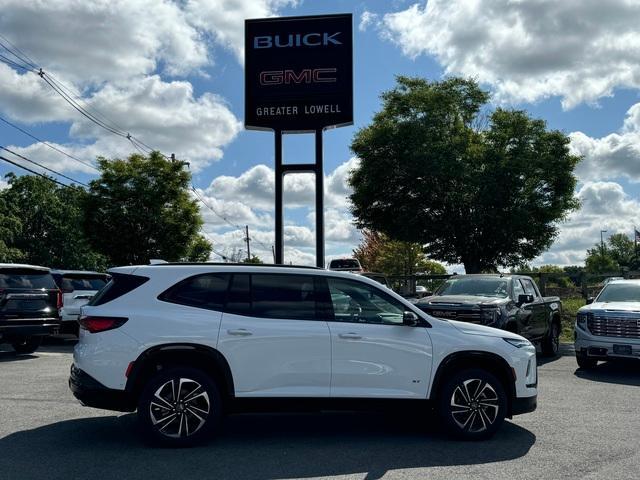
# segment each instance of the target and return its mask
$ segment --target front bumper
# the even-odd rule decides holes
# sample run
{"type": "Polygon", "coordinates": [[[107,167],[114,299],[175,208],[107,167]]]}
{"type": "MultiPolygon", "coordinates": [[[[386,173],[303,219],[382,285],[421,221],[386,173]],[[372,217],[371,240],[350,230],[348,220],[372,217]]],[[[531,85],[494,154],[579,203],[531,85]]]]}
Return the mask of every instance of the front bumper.
{"type": "Polygon", "coordinates": [[[612,337],[596,336],[576,326],[575,329],[575,348],[576,352],[588,357],[602,360],[620,358],[633,358],[640,359],[640,339],[635,339],[612,337]],[[631,354],[629,355],[614,352],[614,345],[625,345],[631,347],[631,354]]]}
{"type": "Polygon", "coordinates": [[[78,368],[72,363],[70,374],[69,383],[69,387],[73,394],[83,405],[102,409],[127,412],[131,412],[136,409],[135,400],[127,391],[121,390],[110,389],[106,387],[85,372],[78,368]]]}

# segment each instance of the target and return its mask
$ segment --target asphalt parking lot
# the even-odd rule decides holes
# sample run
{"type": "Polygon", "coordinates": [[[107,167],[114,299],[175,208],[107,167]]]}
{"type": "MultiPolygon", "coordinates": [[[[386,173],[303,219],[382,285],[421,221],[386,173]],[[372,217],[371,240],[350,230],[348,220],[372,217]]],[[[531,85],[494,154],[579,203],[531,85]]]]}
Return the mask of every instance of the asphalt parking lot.
{"type": "Polygon", "coordinates": [[[60,342],[47,345],[33,355],[19,356],[0,350],[0,479],[127,479],[132,478],[177,479],[248,479],[323,478],[376,479],[380,478],[481,479],[638,478],[640,465],[640,367],[634,363],[618,365],[602,364],[592,373],[579,372],[569,350],[565,345],[564,356],[542,365],[539,370],[539,406],[537,411],[508,421],[493,440],[477,443],[463,443],[449,440],[432,427],[433,420],[405,414],[343,413],[238,415],[226,419],[223,434],[203,447],[179,450],[152,449],[142,443],[136,429],[135,416],[81,407],[66,388],[72,348],[69,343],[60,342]]]}

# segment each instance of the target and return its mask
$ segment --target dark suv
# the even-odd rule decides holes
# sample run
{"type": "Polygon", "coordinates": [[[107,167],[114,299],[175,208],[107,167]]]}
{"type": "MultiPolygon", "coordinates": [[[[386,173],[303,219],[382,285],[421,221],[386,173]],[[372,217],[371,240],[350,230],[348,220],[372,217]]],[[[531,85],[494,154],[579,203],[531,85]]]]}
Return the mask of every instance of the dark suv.
{"type": "Polygon", "coordinates": [[[25,354],[34,352],[40,345],[44,336],[57,332],[60,325],[59,310],[62,305],[62,293],[58,288],[48,268],[38,266],[14,264],[0,264],[0,343],[10,343],[16,352],[25,354]]]}

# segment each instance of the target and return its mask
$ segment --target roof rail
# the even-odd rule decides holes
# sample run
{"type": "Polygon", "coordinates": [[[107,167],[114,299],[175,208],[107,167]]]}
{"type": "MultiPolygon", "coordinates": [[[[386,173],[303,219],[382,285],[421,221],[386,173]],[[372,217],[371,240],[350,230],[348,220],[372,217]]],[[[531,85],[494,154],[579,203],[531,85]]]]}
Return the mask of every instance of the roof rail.
{"type": "Polygon", "coordinates": [[[256,267],[268,267],[291,268],[308,269],[319,270],[323,270],[323,268],[314,266],[296,265],[268,264],[239,263],[221,262],[165,262],[163,263],[153,263],[150,265],[159,267],[164,266],[171,266],[169,265],[178,266],[182,265],[187,266],[207,265],[218,266],[233,266],[256,267]]]}

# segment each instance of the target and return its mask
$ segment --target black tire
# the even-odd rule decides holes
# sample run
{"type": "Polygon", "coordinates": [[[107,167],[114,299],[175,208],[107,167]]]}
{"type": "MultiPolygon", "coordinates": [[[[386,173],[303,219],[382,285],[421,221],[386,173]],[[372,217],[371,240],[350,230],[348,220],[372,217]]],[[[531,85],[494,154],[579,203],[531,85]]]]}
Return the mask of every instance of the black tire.
{"type": "Polygon", "coordinates": [[[174,447],[189,447],[203,442],[212,436],[219,424],[222,414],[222,404],[219,390],[214,381],[204,372],[198,369],[187,367],[176,367],[161,371],[151,378],[143,390],[139,400],[137,414],[143,433],[148,441],[154,445],[174,447]]]}
{"type": "Polygon", "coordinates": [[[506,415],[507,407],[507,398],[504,387],[500,381],[491,373],[482,369],[467,369],[453,376],[441,389],[437,401],[437,406],[440,422],[449,434],[459,439],[466,440],[480,440],[492,437],[502,424],[506,415]]]}
{"type": "Polygon", "coordinates": [[[24,337],[20,339],[16,339],[12,340],[11,344],[13,348],[17,354],[30,354],[34,352],[38,349],[42,342],[42,336],[34,336],[32,337],[24,337]]]}
{"type": "Polygon", "coordinates": [[[591,358],[584,354],[576,352],[576,360],[578,365],[580,369],[587,370],[591,370],[596,367],[598,362],[597,359],[591,358]]]}
{"type": "Polygon", "coordinates": [[[550,325],[550,329],[548,335],[543,339],[541,347],[543,356],[548,357],[555,357],[559,355],[560,344],[559,339],[560,335],[560,331],[559,324],[555,321],[550,325]]]}

